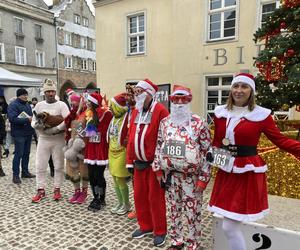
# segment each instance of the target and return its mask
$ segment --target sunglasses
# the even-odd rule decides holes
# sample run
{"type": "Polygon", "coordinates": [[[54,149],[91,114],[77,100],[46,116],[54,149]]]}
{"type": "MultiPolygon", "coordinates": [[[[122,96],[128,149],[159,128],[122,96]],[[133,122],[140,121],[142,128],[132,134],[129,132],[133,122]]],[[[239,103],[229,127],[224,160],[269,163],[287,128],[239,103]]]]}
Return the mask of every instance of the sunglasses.
{"type": "Polygon", "coordinates": [[[177,104],[181,103],[182,104],[186,104],[190,102],[191,102],[192,98],[192,96],[190,95],[175,95],[173,96],[169,96],[169,99],[172,103],[177,104]]]}
{"type": "Polygon", "coordinates": [[[143,93],[146,92],[144,89],[140,88],[133,88],[133,94],[136,96],[138,96],[143,93]]]}

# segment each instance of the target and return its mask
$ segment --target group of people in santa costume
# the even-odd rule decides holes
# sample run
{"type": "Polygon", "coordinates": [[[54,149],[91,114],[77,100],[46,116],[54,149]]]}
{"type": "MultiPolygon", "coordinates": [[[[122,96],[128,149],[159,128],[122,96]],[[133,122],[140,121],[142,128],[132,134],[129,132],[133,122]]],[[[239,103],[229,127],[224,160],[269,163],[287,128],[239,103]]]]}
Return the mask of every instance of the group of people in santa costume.
{"type": "Polygon", "coordinates": [[[47,112],[54,115],[61,115],[65,120],[53,128],[43,128],[36,119],[32,119],[32,126],[38,130],[40,135],[36,160],[38,194],[31,199],[37,203],[45,197],[45,175],[48,158],[52,155],[55,167],[54,200],[61,200],[60,187],[63,175],[63,152],[66,159],[67,174],[73,184],[74,192],[68,202],[80,205],[86,201],[89,180],[93,198],[87,209],[97,212],[105,207],[106,182],[103,171],[108,167],[112,176],[117,203],[110,210],[112,214],[121,215],[127,214],[131,209],[127,180],[133,173],[133,182],[134,202],[138,227],[132,234],[132,238],[138,239],[148,235],[153,235],[153,245],[159,247],[164,245],[168,234],[171,241],[168,250],[184,249],[193,250],[200,249],[201,241],[201,213],[203,202],[203,193],[210,179],[212,166],[218,166],[218,170],[208,207],[209,211],[223,216],[223,229],[231,250],[246,250],[246,243],[240,228],[241,221],[257,221],[268,213],[267,188],[266,176],[267,166],[257,152],[257,147],[260,136],[263,132],[275,145],[300,159],[300,142],[283,136],[275,124],[271,116],[271,111],[255,104],[255,82],[252,75],[242,73],[233,78],[227,104],[215,108],[214,124],[215,128],[213,141],[206,120],[191,112],[191,104],[193,97],[191,90],[185,86],[175,85],[169,99],[171,103],[170,112],[154,98],[159,87],[148,79],[139,81],[133,89],[133,96],[123,93],[113,96],[107,106],[102,106],[102,96],[97,92],[82,96],[74,92],[70,94],[71,111],[62,103],[53,99],[56,90],[51,81],[46,82],[44,88],[46,100],[36,105],[35,112],[47,112]],[[186,218],[188,234],[184,234],[184,221],[183,214],[186,218]],[[167,230],[167,216],[170,223],[167,230]]]}

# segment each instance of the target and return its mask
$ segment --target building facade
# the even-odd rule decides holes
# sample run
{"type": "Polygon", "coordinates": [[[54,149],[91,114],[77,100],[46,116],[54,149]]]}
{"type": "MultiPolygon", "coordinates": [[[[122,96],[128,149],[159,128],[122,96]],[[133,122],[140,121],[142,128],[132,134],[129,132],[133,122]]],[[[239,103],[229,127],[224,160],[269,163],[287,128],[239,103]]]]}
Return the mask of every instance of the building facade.
{"type": "Polygon", "coordinates": [[[162,1],[152,0],[99,0],[94,2],[96,17],[96,38],[102,42],[97,43],[97,81],[101,84],[101,88],[108,96],[112,96],[119,92],[124,90],[126,82],[136,81],[147,77],[158,84],[182,84],[191,88],[193,92],[192,108],[194,112],[207,117],[209,121],[215,105],[224,103],[228,95],[232,77],[237,73],[242,72],[257,73],[253,58],[264,45],[255,45],[253,41],[253,33],[261,26],[268,16],[278,5],[280,1],[270,0],[255,0],[251,1],[241,0],[166,0],[162,1]]]}
{"type": "Polygon", "coordinates": [[[58,84],[60,91],[60,97],[63,97],[66,89],[69,88],[94,88],[97,86],[96,81],[96,55],[95,48],[96,50],[95,35],[95,18],[85,0],[54,0],[51,10],[54,14],[57,27],[57,43],[58,65],[58,84]]]}
{"type": "Polygon", "coordinates": [[[22,1],[18,0],[0,0],[0,67],[4,68],[8,70],[28,77],[40,79],[50,78],[56,81],[57,79],[56,60],[56,43],[55,34],[54,17],[52,13],[48,11],[48,7],[43,1],[31,0],[26,0],[22,1]]]}

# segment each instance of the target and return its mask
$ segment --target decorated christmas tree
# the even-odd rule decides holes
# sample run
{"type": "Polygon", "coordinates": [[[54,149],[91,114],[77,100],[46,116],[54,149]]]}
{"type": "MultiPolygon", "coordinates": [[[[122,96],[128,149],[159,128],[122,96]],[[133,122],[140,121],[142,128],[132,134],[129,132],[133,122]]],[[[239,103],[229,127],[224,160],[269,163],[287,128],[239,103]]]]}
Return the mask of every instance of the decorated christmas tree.
{"type": "Polygon", "coordinates": [[[264,48],[255,59],[255,66],[259,69],[259,73],[256,78],[258,95],[257,96],[257,103],[273,110],[278,110],[284,107],[290,107],[300,104],[300,0],[282,0],[280,7],[271,14],[264,25],[255,32],[254,37],[255,43],[265,44],[264,48]]]}

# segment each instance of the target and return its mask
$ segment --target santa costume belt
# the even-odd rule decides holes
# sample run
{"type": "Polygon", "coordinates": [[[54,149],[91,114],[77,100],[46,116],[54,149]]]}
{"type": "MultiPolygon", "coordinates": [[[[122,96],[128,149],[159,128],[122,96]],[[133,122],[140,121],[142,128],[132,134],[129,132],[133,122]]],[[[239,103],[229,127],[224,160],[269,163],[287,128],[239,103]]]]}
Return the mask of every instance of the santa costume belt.
{"type": "Polygon", "coordinates": [[[143,170],[149,167],[150,167],[153,162],[154,161],[143,161],[137,160],[135,161],[134,162],[134,168],[138,169],[139,170],[143,170]]]}
{"type": "Polygon", "coordinates": [[[257,152],[257,148],[256,146],[252,146],[236,145],[230,145],[226,146],[222,146],[222,148],[227,150],[231,152],[232,156],[237,157],[237,156],[240,157],[254,156],[258,154],[257,152]]]}

